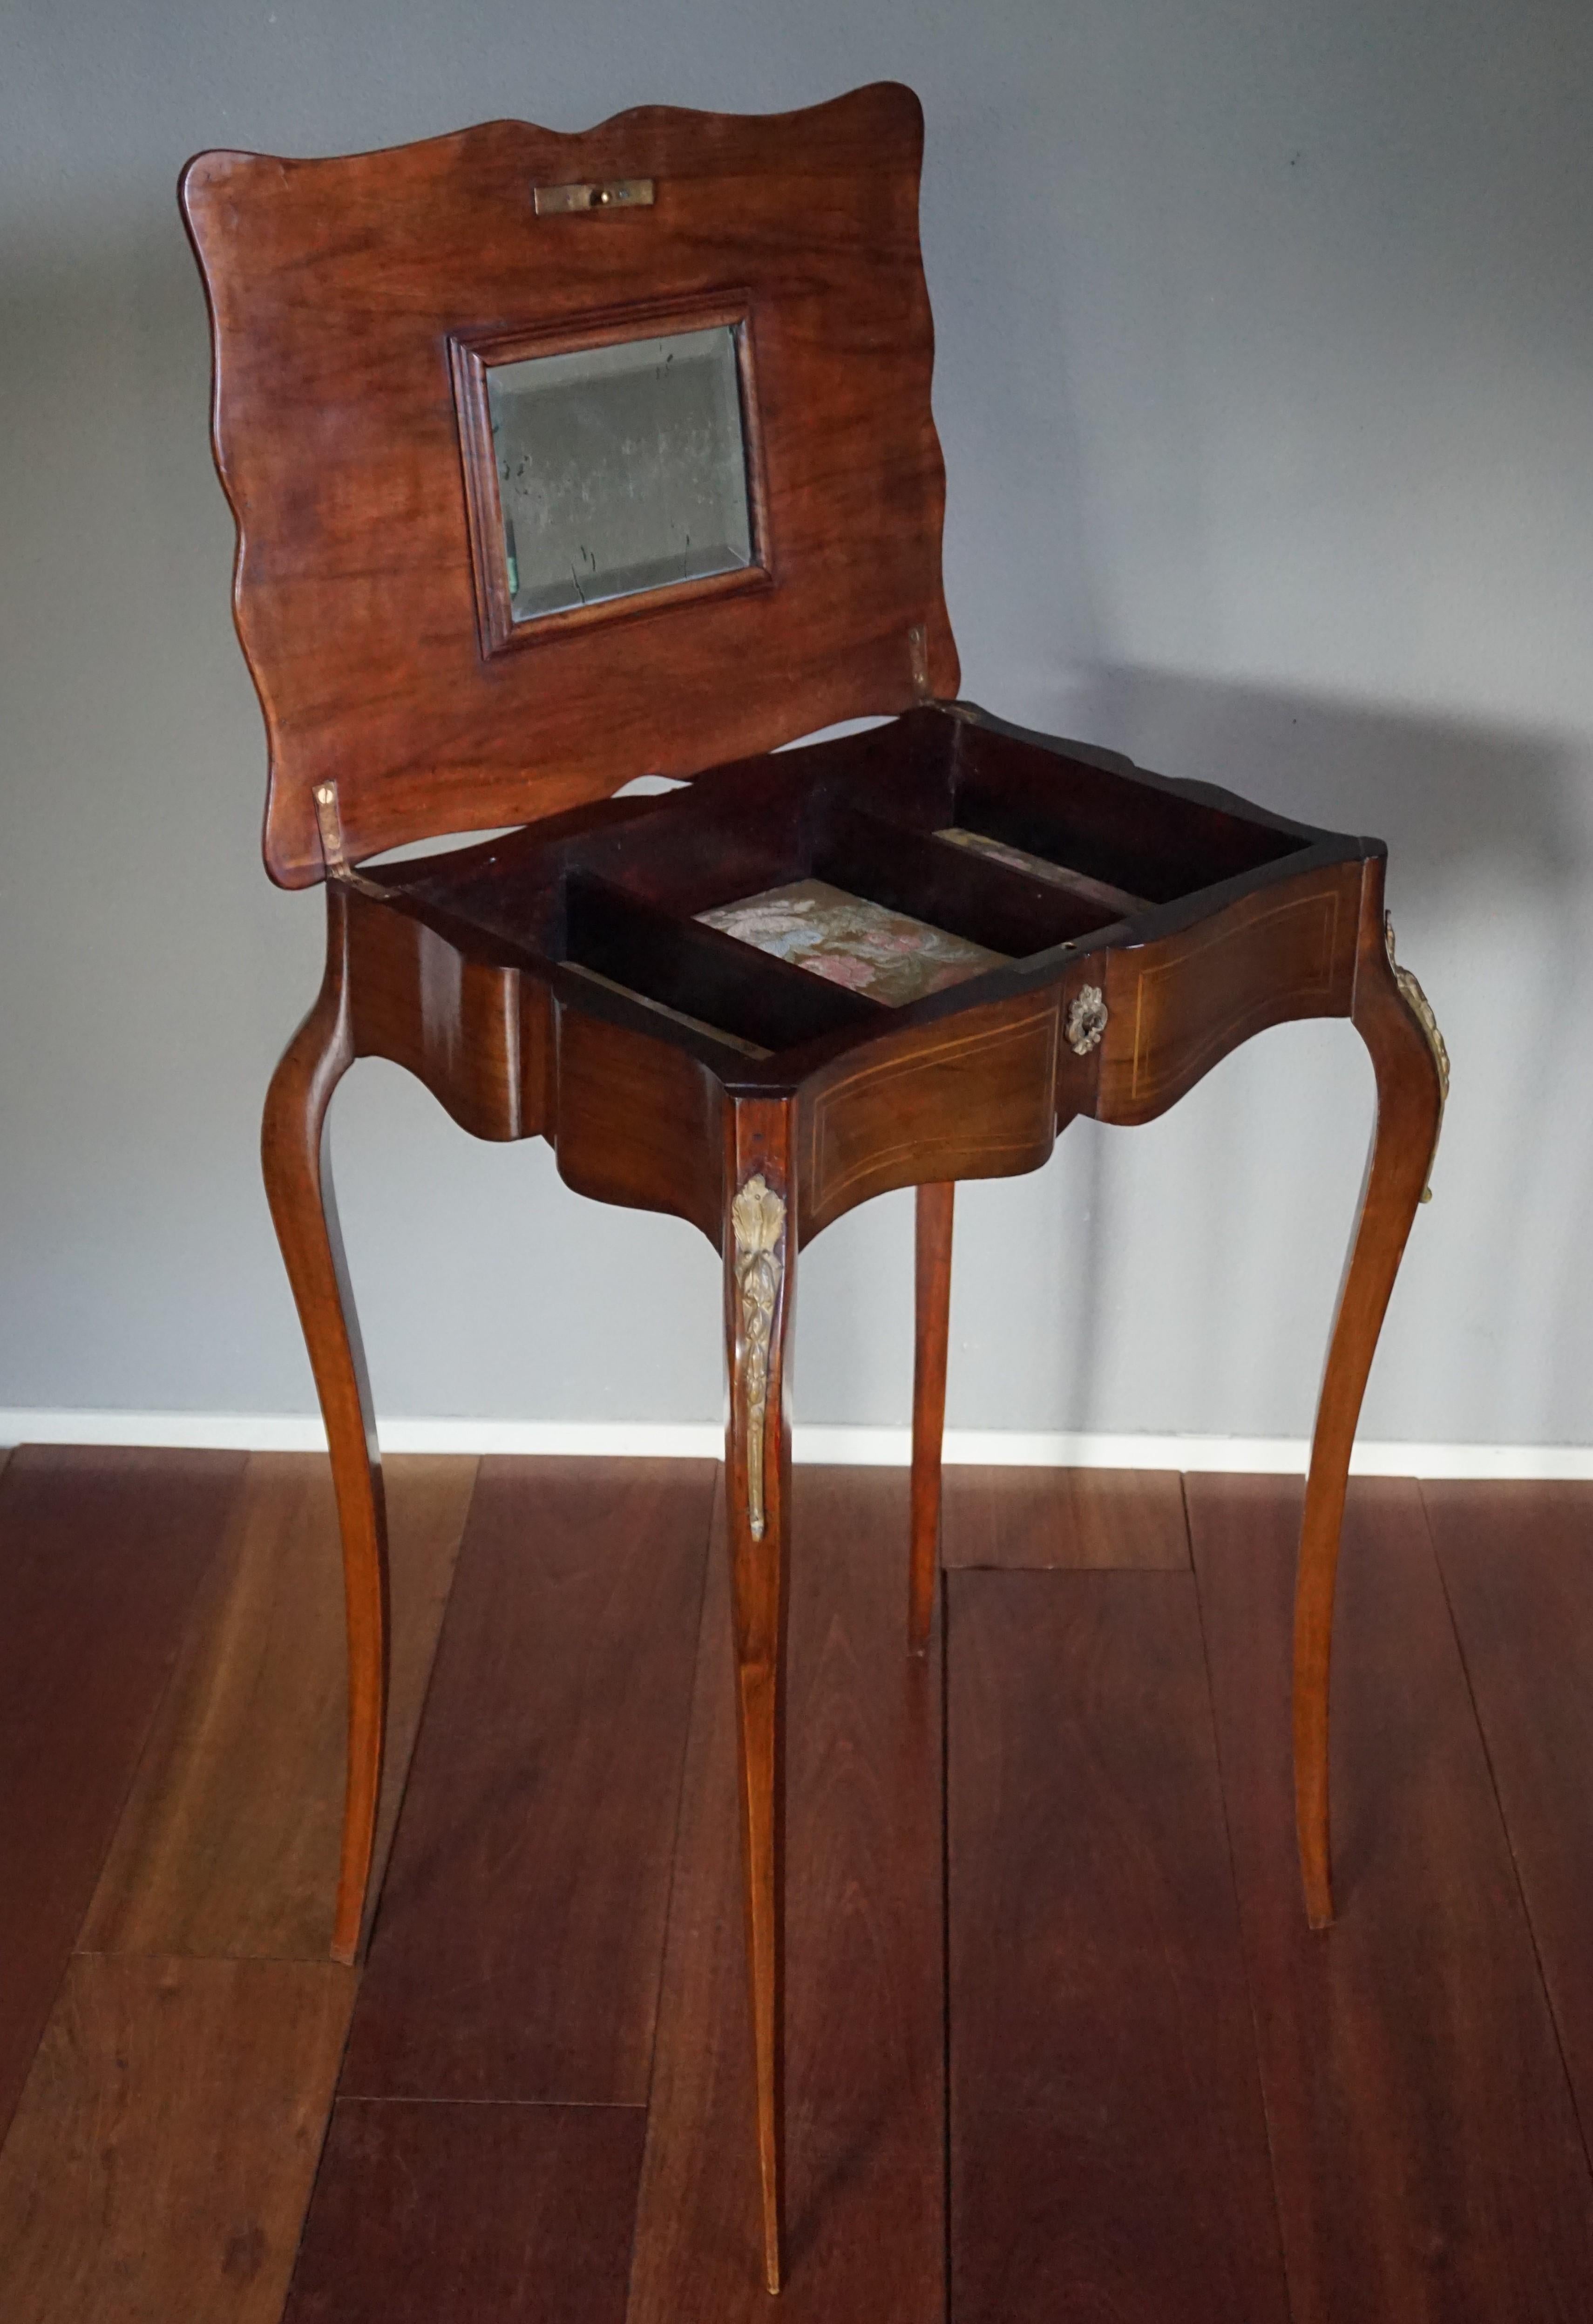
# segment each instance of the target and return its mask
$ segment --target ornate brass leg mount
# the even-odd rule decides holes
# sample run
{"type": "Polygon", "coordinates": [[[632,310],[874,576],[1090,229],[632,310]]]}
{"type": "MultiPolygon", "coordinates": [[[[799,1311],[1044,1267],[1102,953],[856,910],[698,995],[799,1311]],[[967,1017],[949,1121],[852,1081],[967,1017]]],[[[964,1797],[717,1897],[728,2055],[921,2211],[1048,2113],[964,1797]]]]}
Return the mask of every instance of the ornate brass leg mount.
{"type": "Polygon", "coordinates": [[[734,1105],[727,1160],[732,1195],[725,1240],[726,1336],[730,1360],[731,1401],[726,1466],[727,1528],[731,1560],[748,1953],[754,2045],[758,2144],[767,2281],[771,2292],[780,2287],[783,2244],[785,1682],[790,1453],[785,1404],[785,1353],[793,1306],[792,1267],[796,1242],[789,1161],[789,1110],[783,1102],[750,1102],[734,1105]]]}

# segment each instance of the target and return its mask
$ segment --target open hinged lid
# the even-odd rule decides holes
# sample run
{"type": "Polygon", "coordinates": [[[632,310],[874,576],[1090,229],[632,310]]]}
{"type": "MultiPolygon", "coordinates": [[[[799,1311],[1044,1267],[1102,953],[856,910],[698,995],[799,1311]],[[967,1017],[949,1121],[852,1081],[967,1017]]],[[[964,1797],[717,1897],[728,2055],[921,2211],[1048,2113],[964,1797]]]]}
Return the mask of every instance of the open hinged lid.
{"type": "Polygon", "coordinates": [[[431,834],[523,821],[601,797],[643,772],[689,775],[841,720],[956,693],[957,664],[941,587],[944,475],[929,405],[933,334],[916,234],[922,114],[910,90],[884,83],[804,112],[760,119],[646,108],[570,137],[508,120],[384,152],[309,161],[213,151],[189,163],[180,193],[214,316],[216,457],[239,525],[235,618],[266,717],[272,765],[264,854],[274,879],[303,886],[323,874],[313,788],[335,781],[345,852],[355,858],[431,834]]]}

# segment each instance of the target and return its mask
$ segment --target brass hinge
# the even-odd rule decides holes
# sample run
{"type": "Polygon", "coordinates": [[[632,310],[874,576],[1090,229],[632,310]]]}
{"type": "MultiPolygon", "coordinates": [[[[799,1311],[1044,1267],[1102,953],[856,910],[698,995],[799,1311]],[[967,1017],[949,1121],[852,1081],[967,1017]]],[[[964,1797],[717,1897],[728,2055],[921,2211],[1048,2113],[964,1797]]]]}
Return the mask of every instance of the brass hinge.
{"type": "Polygon", "coordinates": [[[316,785],[313,794],[323,859],[328,877],[372,896],[385,898],[388,891],[381,885],[362,876],[346,860],[336,787],[333,781],[316,785]]]}
{"type": "Polygon", "coordinates": [[[539,216],[591,212],[616,208],[653,206],[655,199],[655,181],[650,177],[595,183],[588,182],[536,186],[533,189],[534,212],[539,216]]]}
{"type": "Polygon", "coordinates": [[[908,628],[907,639],[911,677],[916,694],[921,699],[928,698],[929,683],[926,635],[924,624],[914,624],[908,628]]]}

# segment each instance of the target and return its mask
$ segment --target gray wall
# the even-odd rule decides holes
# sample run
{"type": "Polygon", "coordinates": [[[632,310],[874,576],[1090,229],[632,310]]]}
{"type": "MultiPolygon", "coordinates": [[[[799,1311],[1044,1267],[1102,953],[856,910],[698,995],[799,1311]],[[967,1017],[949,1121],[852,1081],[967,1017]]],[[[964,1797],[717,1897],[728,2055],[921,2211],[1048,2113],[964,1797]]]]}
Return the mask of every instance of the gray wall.
{"type": "MultiPolygon", "coordinates": [[[[648,6],[216,0],[10,0],[0,69],[0,1406],[307,1410],[310,1386],[257,1181],[255,1125],[267,1073],[318,977],[319,899],[272,891],[258,865],[262,733],[227,617],[231,527],[207,462],[204,310],[171,198],[178,164],[206,143],[316,153],[406,140],[509,111],[572,130],[639,101],[778,109],[888,74],[916,85],[929,122],[923,233],[939,333],[935,401],[951,475],[947,584],[969,693],[1024,721],[1093,737],[1320,822],[1386,835],[1399,935],[1447,1029],[1457,1080],[1432,1205],[1422,1214],[1374,1378],[1366,1425],[1377,1438],[1593,1443],[1593,1118],[1590,1114],[1593,382],[1593,11],[1550,1],[998,0],[981,8],[873,0],[649,0],[648,6]]],[[[1370,1112],[1370,1070],[1346,1027],[1281,1028],[1231,1058],[1161,1124],[1125,1132],[1076,1125],[1045,1172],[962,1198],[951,1404],[962,1426],[1299,1434],[1306,1427],[1370,1112]]],[[[546,1148],[475,1145],[392,1068],[364,1065],[337,1100],[340,1192],[383,1412],[560,1418],[712,1419],[720,1408],[717,1265],[684,1224],[585,1204],[560,1186],[546,1148]]],[[[796,1396],[809,1420],[898,1421],[907,1401],[911,1209],[894,1196],[843,1222],[805,1261],[796,1396]]]]}

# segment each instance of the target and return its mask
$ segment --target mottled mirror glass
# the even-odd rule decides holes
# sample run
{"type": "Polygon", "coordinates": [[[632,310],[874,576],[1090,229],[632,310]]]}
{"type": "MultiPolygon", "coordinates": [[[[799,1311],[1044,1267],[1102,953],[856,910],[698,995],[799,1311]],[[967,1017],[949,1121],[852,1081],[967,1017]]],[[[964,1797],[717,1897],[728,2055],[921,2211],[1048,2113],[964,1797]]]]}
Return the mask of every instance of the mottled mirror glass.
{"type": "Polygon", "coordinates": [[[749,567],[753,557],[734,326],[724,325],[489,366],[487,383],[510,595],[515,622],[749,567]]]}

